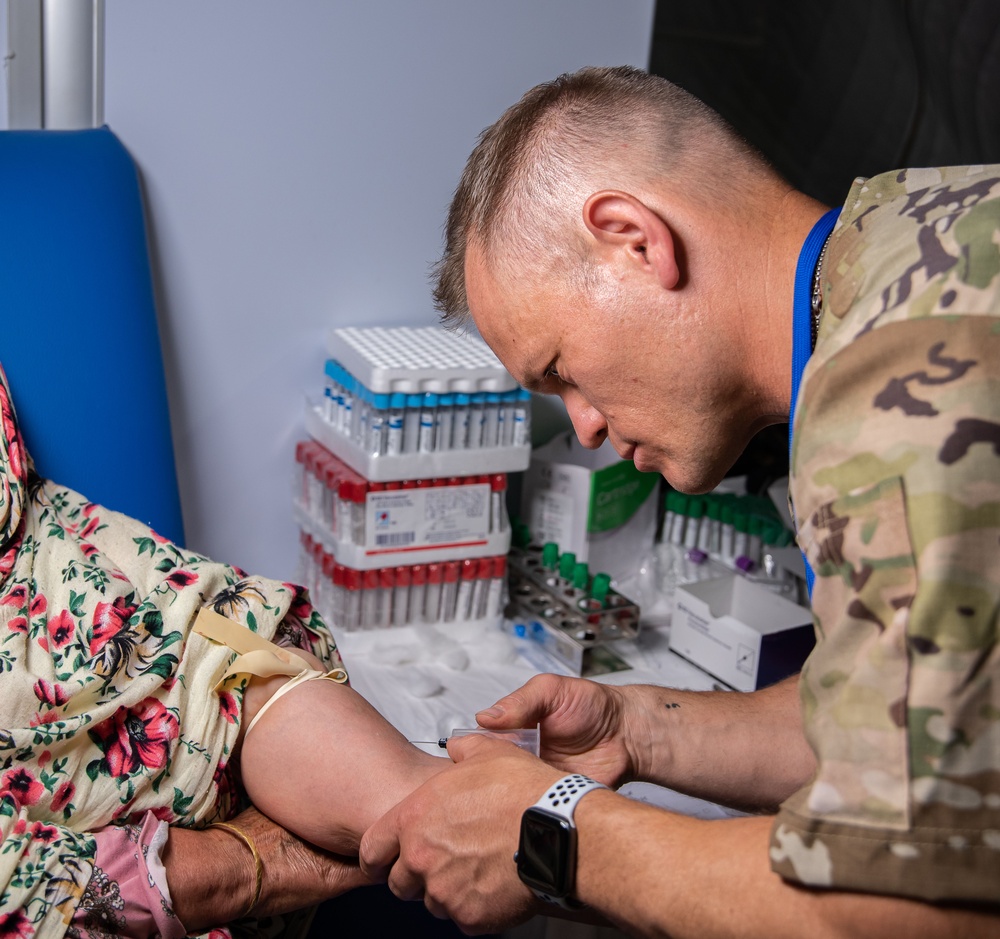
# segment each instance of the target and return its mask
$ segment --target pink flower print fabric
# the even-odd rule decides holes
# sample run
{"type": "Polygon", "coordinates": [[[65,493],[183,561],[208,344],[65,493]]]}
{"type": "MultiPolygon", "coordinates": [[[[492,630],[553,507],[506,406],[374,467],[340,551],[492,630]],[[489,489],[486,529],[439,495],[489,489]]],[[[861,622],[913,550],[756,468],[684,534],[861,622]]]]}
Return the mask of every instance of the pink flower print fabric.
{"type": "Polygon", "coordinates": [[[214,690],[235,654],[190,632],[198,611],[206,605],[268,639],[309,649],[332,668],[342,665],[329,632],[300,587],[247,574],[172,544],[139,522],[92,503],[79,494],[38,477],[24,448],[5,376],[0,374],[0,755],[0,937],[63,937],[92,875],[97,833],[111,825],[140,823],[148,814],[169,824],[199,827],[236,813],[242,796],[229,765],[241,722],[243,683],[214,690]]]}

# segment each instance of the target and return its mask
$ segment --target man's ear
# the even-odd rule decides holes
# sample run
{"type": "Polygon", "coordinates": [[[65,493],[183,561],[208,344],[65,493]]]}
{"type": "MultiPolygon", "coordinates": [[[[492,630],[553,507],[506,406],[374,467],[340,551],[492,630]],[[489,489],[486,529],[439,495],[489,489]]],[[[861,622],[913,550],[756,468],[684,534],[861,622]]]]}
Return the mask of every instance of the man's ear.
{"type": "Polygon", "coordinates": [[[629,262],[638,265],[647,272],[653,274],[664,289],[673,289],[681,281],[677,248],[674,236],[666,222],[643,202],[630,194],[614,190],[603,190],[589,195],[583,207],[583,222],[598,244],[611,249],[621,249],[629,262]]]}

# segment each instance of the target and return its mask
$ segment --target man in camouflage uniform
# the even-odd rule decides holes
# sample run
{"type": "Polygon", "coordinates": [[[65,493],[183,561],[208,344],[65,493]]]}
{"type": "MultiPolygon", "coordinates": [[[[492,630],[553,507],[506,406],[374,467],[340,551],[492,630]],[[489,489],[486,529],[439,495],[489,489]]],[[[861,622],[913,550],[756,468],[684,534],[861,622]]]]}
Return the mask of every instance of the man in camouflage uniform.
{"type": "Polygon", "coordinates": [[[455,763],[369,829],[362,844],[362,863],[388,869],[390,887],[473,930],[495,929],[551,907],[538,902],[518,880],[513,862],[520,814],[565,772],[580,772],[610,785],[642,779],[763,814],[712,822],[681,817],[599,790],[583,797],[573,818],[579,835],[574,897],[630,932],[678,937],[823,935],[940,937],[1000,935],[1000,310],[1000,167],[902,171],[856,182],[835,224],[826,208],[793,189],[708,109],[669,83],[630,69],[589,69],[533,89],[481,137],[453,200],[437,295],[448,322],[470,317],[513,375],[530,389],[560,395],[582,443],[595,447],[608,437],[621,455],[688,492],[714,488],[755,432],[794,413],[791,490],[800,544],[813,569],[817,647],[800,677],[753,694],[701,693],[540,676],[476,717],[486,727],[542,726],[542,761],[488,738],[468,737],[449,745],[455,763]]]}
{"type": "Polygon", "coordinates": [[[997,644],[998,564],[1000,560],[1000,370],[1000,250],[1000,166],[892,172],[855,183],[830,241],[824,268],[825,304],[818,341],[804,377],[794,425],[792,491],[802,547],[817,577],[812,599],[819,644],[803,672],[801,689],[807,732],[820,764],[813,781],[784,804],[774,831],[776,870],[811,884],[946,900],[1000,899],[1000,648],[997,644]]]}

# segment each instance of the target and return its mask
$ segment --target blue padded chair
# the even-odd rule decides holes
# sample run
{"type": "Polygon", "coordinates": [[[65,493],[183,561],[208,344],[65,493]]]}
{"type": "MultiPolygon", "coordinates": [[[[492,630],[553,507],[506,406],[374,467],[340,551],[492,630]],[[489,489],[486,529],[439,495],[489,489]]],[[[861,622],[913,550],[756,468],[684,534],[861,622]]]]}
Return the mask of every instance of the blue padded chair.
{"type": "Polygon", "coordinates": [[[0,131],[0,361],[6,371],[25,441],[40,474],[79,491],[89,499],[146,522],[163,535],[183,544],[183,528],[140,187],[135,165],[123,145],[108,128],[79,131],[0,131]]]}

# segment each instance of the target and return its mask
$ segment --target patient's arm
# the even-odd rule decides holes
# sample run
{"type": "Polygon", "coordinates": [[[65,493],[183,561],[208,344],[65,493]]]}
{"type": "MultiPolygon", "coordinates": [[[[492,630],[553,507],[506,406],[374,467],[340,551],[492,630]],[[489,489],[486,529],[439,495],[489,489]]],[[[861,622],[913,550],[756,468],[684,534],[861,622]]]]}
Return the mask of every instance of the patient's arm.
{"type": "MultiPolygon", "coordinates": [[[[224,830],[211,828],[200,830],[172,827],[162,854],[174,911],[188,933],[203,931],[236,919],[245,913],[253,895],[255,872],[253,859],[246,847],[224,830]]],[[[355,859],[331,855],[299,839],[251,807],[234,818],[232,822],[252,838],[261,856],[263,868],[262,888],[259,901],[254,909],[254,916],[266,916],[306,908],[373,881],[361,872],[355,859]]]]}
{"type": "MultiPolygon", "coordinates": [[[[243,784],[255,807],[301,837],[328,850],[343,854],[356,855],[362,833],[391,807],[448,764],[448,760],[426,754],[407,742],[364,698],[348,686],[321,680],[306,682],[274,702],[241,743],[240,761],[243,784]]],[[[244,697],[243,727],[247,727],[259,709],[287,679],[280,677],[252,680],[244,697]]]]}

